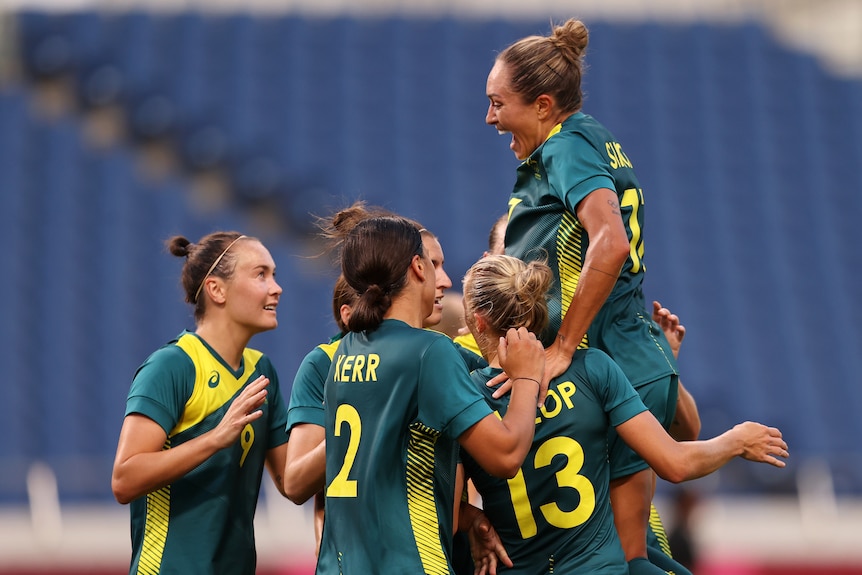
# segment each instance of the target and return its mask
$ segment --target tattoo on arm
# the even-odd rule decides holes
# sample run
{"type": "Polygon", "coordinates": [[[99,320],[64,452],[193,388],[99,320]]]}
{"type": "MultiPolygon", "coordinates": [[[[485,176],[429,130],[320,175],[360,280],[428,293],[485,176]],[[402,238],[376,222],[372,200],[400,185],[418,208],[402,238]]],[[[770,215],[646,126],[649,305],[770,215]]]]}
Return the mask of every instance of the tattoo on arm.
{"type": "Polygon", "coordinates": [[[608,199],[607,202],[608,204],[611,208],[612,212],[616,215],[621,215],[621,211],[620,210],[619,205],[615,198],[613,199],[608,199]]]}

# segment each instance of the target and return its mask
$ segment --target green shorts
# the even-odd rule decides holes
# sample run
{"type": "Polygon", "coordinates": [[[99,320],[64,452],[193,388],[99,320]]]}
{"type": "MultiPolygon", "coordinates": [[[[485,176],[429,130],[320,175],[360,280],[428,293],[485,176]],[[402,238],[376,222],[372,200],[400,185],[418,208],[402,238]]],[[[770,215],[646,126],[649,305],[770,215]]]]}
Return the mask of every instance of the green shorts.
{"type": "MultiPolygon", "coordinates": [[[[669,429],[675,415],[678,396],[678,377],[675,373],[636,388],[644,403],[665,429],[669,429]]],[[[608,445],[611,480],[628,476],[648,468],[648,464],[627,445],[618,435],[615,428],[610,428],[608,436],[608,445]]]]}

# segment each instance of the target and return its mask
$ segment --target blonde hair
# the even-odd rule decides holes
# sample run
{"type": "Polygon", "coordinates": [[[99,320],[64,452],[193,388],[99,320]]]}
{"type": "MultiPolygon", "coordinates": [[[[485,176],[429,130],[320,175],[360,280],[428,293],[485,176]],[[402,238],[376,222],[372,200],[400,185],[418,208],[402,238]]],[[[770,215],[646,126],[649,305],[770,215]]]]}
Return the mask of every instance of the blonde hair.
{"type": "Polygon", "coordinates": [[[583,60],[589,40],[589,31],[581,20],[570,19],[561,25],[553,26],[551,36],[530,36],[520,39],[506,48],[498,55],[497,60],[504,63],[510,75],[510,89],[521,96],[525,103],[532,103],[542,94],[552,95],[562,112],[574,113],[581,109],[583,101],[581,81],[585,66],[583,60]]]}
{"type": "Polygon", "coordinates": [[[535,333],[541,333],[548,324],[548,314],[546,294],[553,281],[553,274],[547,264],[541,261],[526,263],[516,257],[505,255],[489,255],[475,263],[468,271],[463,279],[463,289],[466,314],[471,317],[475,314],[481,315],[486,321],[490,329],[499,334],[505,333],[509,328],[524,327],[535,333]]]}

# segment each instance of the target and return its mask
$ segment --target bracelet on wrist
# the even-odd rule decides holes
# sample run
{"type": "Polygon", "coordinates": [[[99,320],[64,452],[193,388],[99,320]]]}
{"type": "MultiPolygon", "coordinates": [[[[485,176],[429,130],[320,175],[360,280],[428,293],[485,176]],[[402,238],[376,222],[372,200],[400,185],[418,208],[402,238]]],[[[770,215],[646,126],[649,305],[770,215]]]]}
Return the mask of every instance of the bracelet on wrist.
{"type": "Polygon", "coordinates": [[[516,377],[511,379],[514,381],[519,379],[528,380],[529,380],[534,382],[541,387],[541,382],[538,380],[534,378],[528,377],[516,377]]]}

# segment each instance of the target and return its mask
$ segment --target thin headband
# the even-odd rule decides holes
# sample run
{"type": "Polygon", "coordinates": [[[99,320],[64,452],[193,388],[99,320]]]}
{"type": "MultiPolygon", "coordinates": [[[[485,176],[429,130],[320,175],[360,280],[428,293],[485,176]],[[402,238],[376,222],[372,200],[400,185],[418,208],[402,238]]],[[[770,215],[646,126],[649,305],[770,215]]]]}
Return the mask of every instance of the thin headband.
{"type": "Polygon", "coordinates": [[[222,253],[216,259],[202,280],[195,294],[194,303],[197,303],[199,295],[201,291],[206,280],[217,266],[225,255],[236,242],[247,237],[244,235],[240,235],[228,245],[222,253]]]}

